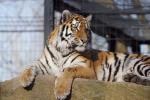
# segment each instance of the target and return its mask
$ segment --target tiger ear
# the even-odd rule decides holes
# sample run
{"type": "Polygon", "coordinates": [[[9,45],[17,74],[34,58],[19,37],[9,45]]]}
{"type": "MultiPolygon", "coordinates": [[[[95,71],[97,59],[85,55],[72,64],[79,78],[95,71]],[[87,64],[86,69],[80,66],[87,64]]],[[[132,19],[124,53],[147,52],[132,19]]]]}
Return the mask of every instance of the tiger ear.
{"type": "Polygon", "coordinates": [[[88,23],[86,27],[89,28],[90,28],[91,25],[92,15],[88,15],[86,18],[86,20],[88,23]]]}
{"type": "Polygon", "coordinates": [[[62,23],[69,19],[71,16],[71,12],[68,10],[64,10],[62,13],[61,17],[61,21],[60,22],[62,23]]]}
{"type": "Polygon", "coordinates": [[[86,18],[87,22],[91,23],[92,17],[92,15],[88,15],[86,18]]]}

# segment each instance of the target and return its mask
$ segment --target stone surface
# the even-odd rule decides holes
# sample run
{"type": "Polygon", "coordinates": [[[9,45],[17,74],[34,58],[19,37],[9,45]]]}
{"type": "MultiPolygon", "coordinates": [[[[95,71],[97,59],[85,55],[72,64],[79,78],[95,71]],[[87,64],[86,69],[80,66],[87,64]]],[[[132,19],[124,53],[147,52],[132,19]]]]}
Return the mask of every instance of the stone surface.
{"type": "MultiPolygon", "coordinates": [[[[150,87],[148,86],[144,86],[131,83],[121,83],[101,82],[93,80],[77,79],[76,79],[73,85],[72,95],[72,99],[70,100],[150,100],[150,87]]],[[[55,99],[53,91],[54,83],[54,78],[49,76],[38,76],[35,81],[35,83],[32,89],[33,90],[26,90],[20,86],[17,78],[1,83],[0,88],[0,100],[55,100],[55,99]]]]}

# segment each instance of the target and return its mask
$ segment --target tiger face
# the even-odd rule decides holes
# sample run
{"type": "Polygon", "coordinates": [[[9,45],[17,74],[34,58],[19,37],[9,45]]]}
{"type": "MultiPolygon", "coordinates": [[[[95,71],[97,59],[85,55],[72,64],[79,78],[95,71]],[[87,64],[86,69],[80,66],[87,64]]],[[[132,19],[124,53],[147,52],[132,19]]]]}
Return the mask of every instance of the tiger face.
{"type": "Polygon", "coordinates": [[[83,52],[86,48],[89,40],[90,31],[90,27],[91,15],[85,18],[82,16],[78,14],[73,14],[68,11],[69,10],[64,10],[62,14],[62,17],[60,23],[59,36],[57,44],[57,48],[64,54],[62,55],[66,55],[71,52],[75,50],[79,52],[83,52]]]}

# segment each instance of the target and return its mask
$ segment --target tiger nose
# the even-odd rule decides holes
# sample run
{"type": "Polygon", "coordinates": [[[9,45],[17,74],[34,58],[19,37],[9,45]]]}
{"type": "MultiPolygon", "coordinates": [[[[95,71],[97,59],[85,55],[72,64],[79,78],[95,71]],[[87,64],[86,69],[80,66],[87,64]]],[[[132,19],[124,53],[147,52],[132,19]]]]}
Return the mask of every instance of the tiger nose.
{"type": "Polygon", "coordinates": [[[84,44],[88,42],[87,41],[82,39],[81,38],[81,42],[84,44]]]}

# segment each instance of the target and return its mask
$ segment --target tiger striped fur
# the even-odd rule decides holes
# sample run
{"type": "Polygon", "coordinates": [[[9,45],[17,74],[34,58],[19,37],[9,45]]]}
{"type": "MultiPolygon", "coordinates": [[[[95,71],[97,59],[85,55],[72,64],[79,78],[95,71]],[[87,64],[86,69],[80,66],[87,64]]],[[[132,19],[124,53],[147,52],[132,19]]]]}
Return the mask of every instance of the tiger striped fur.
{"type": "Polygon", "coordinates": [[[55,92],[56,98],[65,98],[66,95],[69,94],[70,90],[70,86],[68,85],[65,87],[69,86],[68,89],[68,91],[65,91],[65,95],[63,94],[64,92],[63,90],[61,94],[60,91],[57,92],[58,88],[57,84],[59,84],[62,82],[58,82],[58,79],[63,75],[64,69],[71,68],[73,67],[74,68],[80,65],[81,66],[85,66],[86,68],[86,63],[84,63],[84,58],[82,61],[82,58],[78,58],[78,60],[76,60],[76,58],[79,54],[76,52],[79,51],[81,52],[84,51],[87,45],[88,41],[88,37],[90,30],[90,26],[89,26],[91,18],[91,16],[89,16],[86,18],[85,18],[82,16],[77,14],[71,13],[67,10],[64,10],[62,14],[62,17],[59,25],[55,27],[55,29],[51,32],[49,37],[48,38],[46,45],[43,52],[41,56],[38,60],[27,66],[27,68],[21,73],[20,78],[20,82],[23,87],[29,87],[32,83],[37,75],[40,74],[44,74],[52,75],[57,77],[55,83],[55,92]]]}
{"type": "Polygon", "coordinates": [[[86,49],[86,47],[88,43],[88,36],[90,31],[90,27],[89,25],[91,17],[84,18],[83,16],[76,14],[71,14],[68,10],[64,10],[62,14],[62,17],[60,25],[54,29],[54,30],[50,35],[49,37],[43,53],[39,60],[32,64],[25,70],[22,73],[20,77],[20,81],[23,87],[28,87],[33,81],[37,75],[38,74],[48,74],[56,76],[54,91],[55,95],[58,100],[65,100],[70,93],[73,80],[76,78],[80,78],[95,79],[102,81],[111,82],[131,82],[139,84],[148,85],[150,85],[150,57],[142,55],[136,54],[128,54],[108,52],[95,50],[90,50],[86,49]]]}

